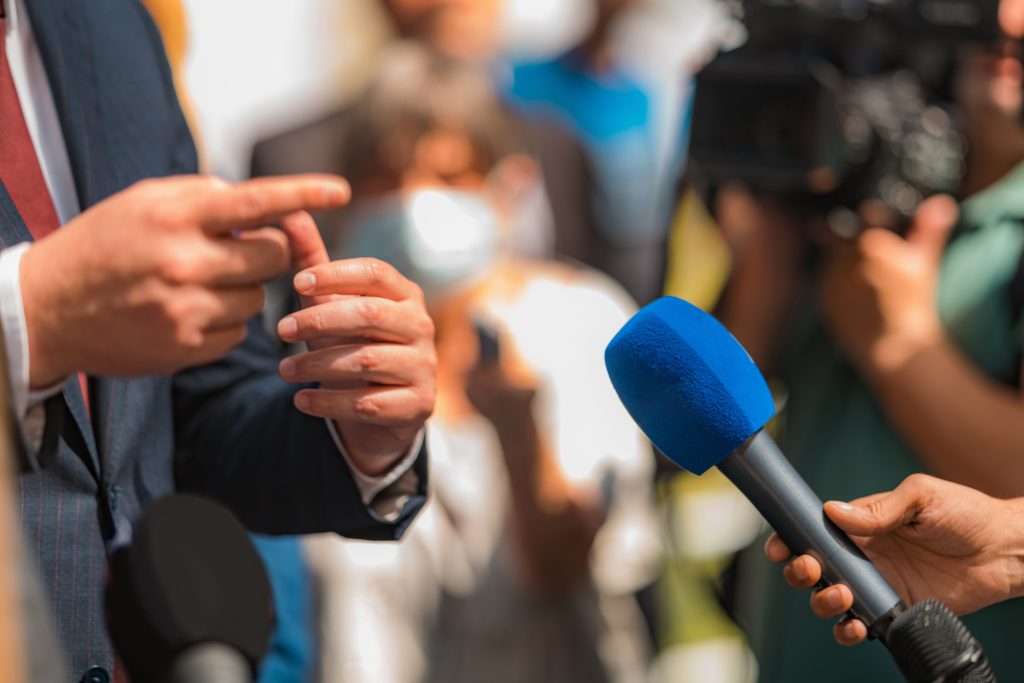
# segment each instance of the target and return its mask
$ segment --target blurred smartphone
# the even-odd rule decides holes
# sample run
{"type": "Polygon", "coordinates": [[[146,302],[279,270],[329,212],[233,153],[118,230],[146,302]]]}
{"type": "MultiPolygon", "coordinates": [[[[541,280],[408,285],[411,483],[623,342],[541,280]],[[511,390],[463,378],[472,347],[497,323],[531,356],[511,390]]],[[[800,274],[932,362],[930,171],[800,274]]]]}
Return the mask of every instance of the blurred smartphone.
{"type": "Polygon", "coordinates": [[[494,326],[476,318],[474,325],[478,339],[479,347],[479,358],[478,362],[480,365],[491,364],[496,364],[500,362],[500,334],[494,326]]]}

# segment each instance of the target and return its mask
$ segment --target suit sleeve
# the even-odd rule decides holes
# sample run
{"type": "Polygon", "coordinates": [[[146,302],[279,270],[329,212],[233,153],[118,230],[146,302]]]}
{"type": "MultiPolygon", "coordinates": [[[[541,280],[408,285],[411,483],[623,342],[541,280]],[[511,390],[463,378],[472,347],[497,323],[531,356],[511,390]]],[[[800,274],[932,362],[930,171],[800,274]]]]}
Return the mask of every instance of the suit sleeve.
{"type": "Polygon", "coordinates": [[[291,400],[300,386],[286,384],[277,374],[277,356],[257,320],[253,320],[245,343],[217,363],[180,372],[174,377],[174,400],[176,443],[176,474],[178,488],[218,499],[230,507],[250,530],[270,534],[302,534],[332,532],[352,538],[371,540],[398,540],[426,500],[427,473],[425,446],[412,466],[418,477],[418,486],[394,519],[382,519],[362,502],[356,483],[322,419],[304,415],[294,408],[291,400]]]}

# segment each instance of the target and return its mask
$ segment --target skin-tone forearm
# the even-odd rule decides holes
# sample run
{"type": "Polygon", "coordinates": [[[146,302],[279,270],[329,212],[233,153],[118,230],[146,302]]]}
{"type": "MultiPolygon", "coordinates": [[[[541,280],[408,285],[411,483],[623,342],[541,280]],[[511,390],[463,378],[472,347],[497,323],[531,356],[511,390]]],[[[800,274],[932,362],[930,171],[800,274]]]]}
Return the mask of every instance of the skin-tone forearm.
{"type": "Polygon", "coordinates": [[[796,224],[798,219],[785,213],[780,207],[757,199],[745,191],[727,187],[720,191],[717,202],[716,215],[722,233],[732,252],[733,265],[728,284],[714,314],[743,345],[759,367],[767,373],[773,371],[785,327],[791,317],[794,306],[807,283],[805,260],[807,246],[804,238],[796,224]]]}
{"type": "Polygon", "coordinates": [[[510,480],[513,530],[527,577],[532,587],[544,595],[557,595],[580,579],[588,571],[590,551],[603,517],[599,501],[576,490],[565,479],[548,446],[544,443],[531,414],[527,413],[495,425],[499,438],[510,480]]]}
{"type": "Polygon", "coordinates": [[[781,270],[770,266],[757,258],[747,258],[735,266],[727,288],[715,312],[716,316],[746,349],[758,366],[765,372],[774,370],[785,324],[790,318],[800,287],[799,279],[795,275],[796,263],[788,277],[779,277],[781,270]]]}
{"type": "Polygon", "coordinates": [[[940,476],[976,488],[993,496],[1005,498],[1024,495],[1024,398],[1010,388],[1000,385],[984,375],[961,353],[945,335],[940,334],[932,342],[920,345],[915,351],[898,354],[905,357],[897,363],[877,357],[868,360],[863,367],[864,373],[894,424],[929,468],[940,476]]]}

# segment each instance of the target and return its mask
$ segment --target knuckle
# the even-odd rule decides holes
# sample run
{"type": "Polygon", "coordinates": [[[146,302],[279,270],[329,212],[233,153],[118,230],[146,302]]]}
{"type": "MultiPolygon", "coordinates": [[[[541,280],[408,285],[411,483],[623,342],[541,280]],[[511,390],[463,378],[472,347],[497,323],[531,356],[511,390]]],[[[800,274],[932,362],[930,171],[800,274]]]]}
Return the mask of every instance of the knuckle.
{"type": "Polygon", "coordinates": [[[183,284],[191,282],[195,280],[197,275],[197,267],[194,260],[183,258],[178,255],[176,249],[166,254],[157,261],[156,270],[158,274],[163,280],[176,284],[183,284]]]}
{"type": "Polygon", "coordinates": [[[436,337],[436,325],[432,318],[428,315],[422,315],[419,319],[417,326],[417,333],[420,338],[425,339],[434,340],[436,337]]]}
{"type": "Polygon", "coordinates": [[[393,267],[380,259],[372,258],[364,258],[361,263],[364,278],[369,284],[376,285],[382,285],[387,282],[394,271],[393,267]]]}
{"type": "Polygon", "coordinates": [[[436,390],[431,384],[431,387],[417,392],[418,400],[414,408],[411,416],[411,420],[421,422],[427,420],[432,414],[434,409],[436,398],[436,390]]]}
{"type": "Polygon", "coordinates": [[[310,309],[304,325],[301,324],[301,317],[296,316],[296,319],[300,321],[300,331],[304,326],[307,331],[317,334],[324,333],[328,326],[328,322],[327,317],[324,311],[318,308],[310,309]]]}
{"type": "Polygon", "coordinates": [[[382,355],[378,350],[371,347],[365,347],[358,355],[357,362],[359,371],[365,373],[373,372],[379,370],[382,366],[384,361],[382,355]]]}
{"type": "Polygon", "coordinates": [[[185,351],[190,352],[203,348],[204,344],[204,336],[202,332],[191,325],[185,324],[179,324],[174,326],[174,338],[177,346],[185,351]]]}
{"type": "Polygon", "coordinates": [[[193,307],[190,297],[182,296],[164,295],[158,300],[157,305],[161,317],[166,321],[177,327],[187,318],[189,313],[193,307]]]}
{"type": "Polygon", "coordinates": [[[153,178],[148,178],[134,182],[129,189],[130,192],[142,195],[150,195],[160,190],[162,185],[160,180],[153,178]]]}
{"type": "MultiPolygon", "coordinates": [[[[166,230],[175,230],[180,228],[187,223],[187,217],[184,209],[180,202],[164,201],[152,201],[146,209],[146,216],[147,222],[160,228],[166,230]]],[[[148,194],[153,191],[147,191],[148,194]]]]}
{"type": "Polygon", "coordinates": [[[382,322],[384,315],[384,310],[380,303],[368,298],[364,298],[360,300],[358,313],[363,322],[369,327],[375,327],[382,322]]]}
{"type": "Polygon", "coordinates": [[[379,396],[364,396],[356,401],[353,407],[356,415],[360,419],[364,421],[375,421],[383,417],[386,409],[384,402],[379,396]]]}
{"type": "Polygon", "coordinates": [[[213,191],[225,191],[231,188],[231,183],[215,175],[202,175],[202,181],[206,189],[213,191]]]}
{"type": "Polygon", "coordinates": [[[904,487],[914,492],[923,492],[931,489],[933,482],[930,477],[921,473],[914,473],[905,478],[901,483],[899,487],[904,487]]]}
{"type": "Polygon", "coordinates": [[[267,206],[262,194],[254,188],[246,188],[237,194],[235,201],[238,212],[241,216],[248,218],[256,218],[265,214],[267,206]]]}
{"type": "Polygon", "coordinates": [[[408,279],[411,294],[410,297],[412,299],[422,306],[425,305],[426,298],[422,287],[418,284],[408,279]]]}

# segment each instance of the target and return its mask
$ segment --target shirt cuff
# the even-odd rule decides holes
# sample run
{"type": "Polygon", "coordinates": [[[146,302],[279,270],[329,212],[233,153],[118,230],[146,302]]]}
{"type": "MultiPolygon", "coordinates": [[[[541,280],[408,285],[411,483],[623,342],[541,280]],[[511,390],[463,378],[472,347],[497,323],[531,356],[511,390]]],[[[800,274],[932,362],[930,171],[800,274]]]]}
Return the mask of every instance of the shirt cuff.
{"type": "Polygon", "coordinates": [[[343,444],[334,422],[329,419],[324,419],[330,434],[341,455],[349,466],[364,505],[371,506],[373,502],[380,494],[400,480],[412,468],[423,445],[425,437],[425,430],[421,430],[410,449],[394,467],[383,475],[373,476],[367,475],[359,470],[351,460],[343,444]]]}
{"type": "Polygon", "coordinates": [[[48,388],[34,391],[30,390],[30,376],[28,334],[20,285],[20,263],[23,255],[31,247],[31,243],[25,242],[0,252],[0,323],[7,355],[12,407],[26,443],[33,449],[38,449],[41,443],[45,424],[45,412],[42,404],[49,398],[59,393],[65,385],[63,381],[48,388]]]}

